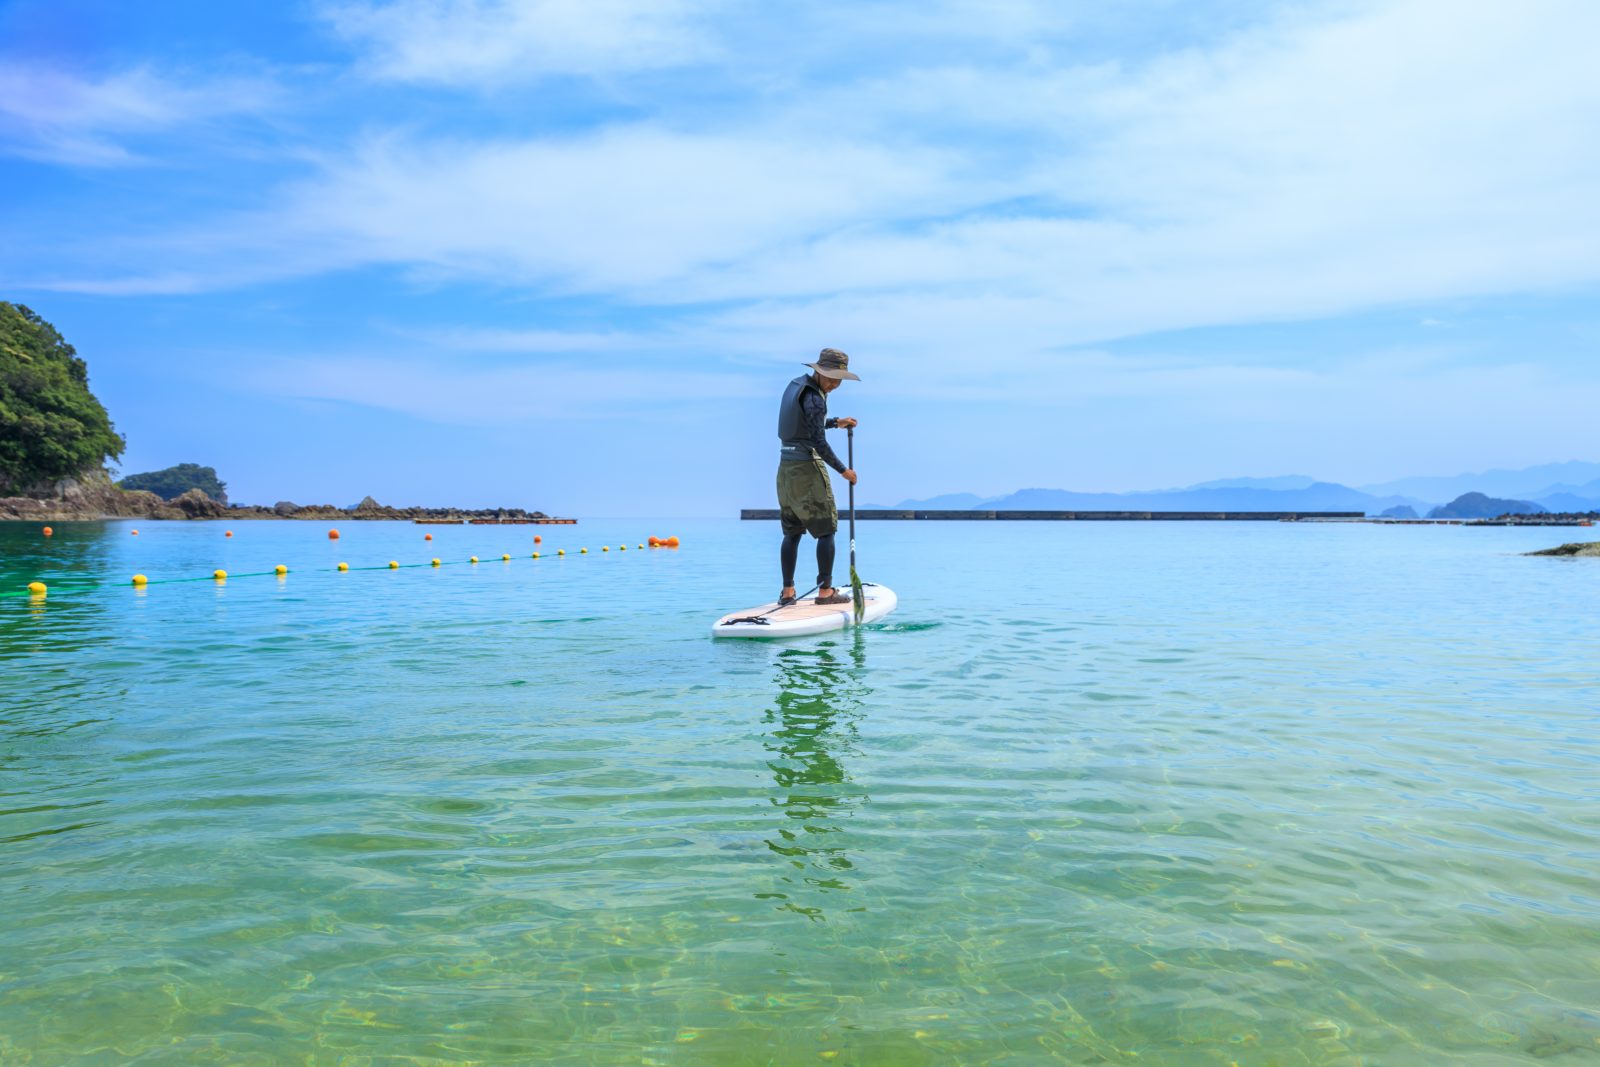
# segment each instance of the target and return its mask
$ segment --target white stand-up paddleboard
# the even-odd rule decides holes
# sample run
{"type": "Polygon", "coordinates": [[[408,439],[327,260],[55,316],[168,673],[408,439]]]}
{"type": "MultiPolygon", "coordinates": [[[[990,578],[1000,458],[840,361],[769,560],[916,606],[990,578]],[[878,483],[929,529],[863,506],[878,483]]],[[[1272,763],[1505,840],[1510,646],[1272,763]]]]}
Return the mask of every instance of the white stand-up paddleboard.
{"type": "MultiPolygon", "coordinates": [[[[782,608],[775,602],[731,613],[718,620],[712,627],[713,637],[771,639],[804,636],[842,629],[855,623],[854,609],[851,603],[819,606],[814,603],[814,597],[809,597],[782,608]]],[[[862,623],[871,623],[886,617],[897,606],[897,598],[893,591],[882,585],[863,583],[865,607],[862,623]]]]}

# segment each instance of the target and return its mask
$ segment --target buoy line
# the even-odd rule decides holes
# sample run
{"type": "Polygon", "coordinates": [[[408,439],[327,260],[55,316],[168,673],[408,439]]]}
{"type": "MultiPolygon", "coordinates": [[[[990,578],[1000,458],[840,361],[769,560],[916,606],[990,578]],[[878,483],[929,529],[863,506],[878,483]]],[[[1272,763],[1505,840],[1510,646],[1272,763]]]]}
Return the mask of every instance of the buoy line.
{"type": "MultiPolygon", "coordinates": [[[[271,576],[286,579],[292,569],[280,564],[267,571],[231,573],[219,568],[208,575],[152,579],[142,573],[134,574],[129,582],[99,581],[81,582],[74,579],[65,579],[60,583],[30,582],[25,589],[0,591],[0,598],[9,599],[21,598],[46,599],[51,587],[67,593],[87,592],[124,585],[140,590],[155,585],[196,583],[210,581],[221,585],[232,579],[254,578],[271,576]]],[[[474,555],[464,560],[445,560],[434,558],[422,563],[401,563],[392,560],[382,565],[352,566],[344,561],[329,569],[337,573],[426,568],[434,569],[450,566],[471,566],[480,563],[480,558],[474,555]]],[[[650,537],[649,542],[651,548],[679,548],[680,542],[676,536],[665,539],[650,537]]],[[[528,558],[539,560],[547,553],[535,550],[528,558]]],[[[555,558],[566,558],[568,554],[565,549],[556,549],[555,558]]],[[[510,563],[513,556],[502,553],[501,562],[510,563]]],[[[578,549],[578,555],[589,555],[588,547],[578,549]]],[[[603,546],[601,552],[609,553],[611,546],[603,546]]],[[[619,545],[619,551],[627,551],[626,545],[619,545]]]]}

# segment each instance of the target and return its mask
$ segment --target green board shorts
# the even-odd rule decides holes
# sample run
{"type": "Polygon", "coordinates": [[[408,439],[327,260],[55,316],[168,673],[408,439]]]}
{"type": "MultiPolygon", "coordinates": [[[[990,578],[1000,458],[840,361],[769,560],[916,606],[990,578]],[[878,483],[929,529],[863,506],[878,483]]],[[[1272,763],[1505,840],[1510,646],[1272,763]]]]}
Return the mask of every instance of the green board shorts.
{"type": "Polygon", "coordinates": [[[818,538],[835,533],[838,527],[837,510],[826,465],[817,457],[808,462],[780,462],[776,480],[782,530],[787,537],[806,532],[818,538]]]}

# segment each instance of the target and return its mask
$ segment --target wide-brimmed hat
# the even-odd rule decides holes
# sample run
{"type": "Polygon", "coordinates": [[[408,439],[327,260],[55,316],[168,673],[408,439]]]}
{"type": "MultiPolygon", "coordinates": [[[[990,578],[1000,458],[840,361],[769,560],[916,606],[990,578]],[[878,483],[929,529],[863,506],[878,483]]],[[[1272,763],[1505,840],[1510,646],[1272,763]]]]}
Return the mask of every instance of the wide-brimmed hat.
{"type": "Polygon", "coordinates": [[[804,364],[823,376],[836,379],[860,380],[859,376],[847,370],[849,358],[846,353],[832,348],[824,348],[816,362],[804,364]]]}

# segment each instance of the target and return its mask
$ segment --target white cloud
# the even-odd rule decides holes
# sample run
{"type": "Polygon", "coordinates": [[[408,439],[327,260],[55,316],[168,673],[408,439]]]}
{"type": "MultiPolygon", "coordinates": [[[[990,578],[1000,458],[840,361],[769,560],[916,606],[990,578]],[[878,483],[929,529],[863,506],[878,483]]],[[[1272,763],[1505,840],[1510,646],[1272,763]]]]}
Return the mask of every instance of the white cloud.
{"type": "Polygon", "coordinates": [[[768,390],[748,377],[695,367],[681,367],[660,359],[646,366],[594,362],[553,362],[539,366],[493,367],[465,365],[451,358],[402,358],[333,354],[319,357],[249,358],[241,383],[248,389],[301,399],[335,401],[399,412],[432,422],[468,425],[525,423],[530,420],[629,419],[639,411],[675,401],[763,398],[768,390]]]}
{"type": "Polygon", "coordinates": [[[566,331],[550,329],[504,329],[473,327],[457,327],[442,329],[398,329],[396,334],[444,352],[493,353],[564,354],[638,349],[648,344],[648,339],[640,334],[617,331],[599,332],[566,331]]]}
{"type": "Polygon", "coordinates": [[[955,190],[951,162],[934,151],[900,152],[861,142],[809,146],[754,130],[683,135],[635,125],[562,140],[419,144],[396,137],[375,140],[290,192],[284,210],[261,227],[264,232],[291,231],[364,262],[416,264],[451,275],[594,294],[679,283],[712,265],[757,258],[768,248],[884,213],[940,210],[961,202],[968,190],[955,190]]]}
{"type": "MultiPolygon", "coordinates": [[[[1589,53],[1600,28],[1600,7],[1580,0],[1545,0],[1512,6],[1400,0],[1296,8],[1217,43],[1131,64],[1061,65],[1030,58],[919,66],[902,58],[865,77],[833,77],[704,112],[689,106],[693,85],[657,102],[654,117],[553,135],[532,132],[431,138],[421,129],[368,137],[322,155],[316,175],[278,191],[267,210],[173,238],[195,275],[218,286],[346,267],[390,265],[430,280],[448,279],[660,309],[662,344],[696,336],[728,353],[815,347],[809,337],[955,367],[979,350],[1016,360],[1113,337],[1193,326],[1339,315],[1402,302],[1589,285],[1600,279],[1600,140],[1590,135],[1600,96],[1589,53]]],[[[334,19],[412,77],[468,77],[477,41],[491,64],[526,65],[531,41],[571,40],[575,57],[609,52],[618,71],[645,63],[629,49],[658,47],[666,30],[638,29],[626,12],[597,30],[609,7],[420,3],[343,5],[334,19]],[[420,54],[431,35],[441,69],[431,74],[420,54]]],[[[979,7],[948,3],[911,19],[923,38],[989,27],[989,38],[1058,44],[1072,33],[1040,5],[1019,4],[993,26],[979,7]]],[[[681,30],[709,40],[706,19],[680,6],[652,9],[681,30]]],[[[725,61],[684,75],[725,91],[740,84],[725,61]]],[[[737,20],[727,15],[718,47],[738,55],[737,20]]],[[[138,291],[139,277],[63,284],[138,291]]],[[[870,4],[848,19],[881,20],[886,8],[870,4]]],[[[171,272],[152,272],[151,291],[172,285],[171,272]]]]}
{"type": "Polygon", "coordinates": [[[15,155],[46,162],[89,167],[119,166],[147,161],[126,146],[126,137],[177,128],[221,116],[264,109],[277,97],[270,84],[259,79],[225,79],[185,84],[145,68],[136,68],[94,79],[42,66],[17,64],[0,67],[0,146],[15,155]]]}
{"type": "Polygon", "coordinates": [[[398,0],[390,3],[352,2],[328,4],[321,13],[337,34],[365,49],[367,72],[380,79],[466,85],[530,80],[557,75],[595,75],[678,66],[708,57],[708,47],[691,25],[695,6],[675,0],[398,0]]]}
{"type": "Polygon", "coordinates": [[[736,126],[692,132],[644,123],[561,140],[370,144],[306,188],[291,209],[311,231],[345,232],[374,257],[476,275],[503,275],[636,300],[811,299],[829,294],[960,286],[1036,297],[1062,311],[1077,303],[1090,318],[1075,336],[1138,328],[1139,314],[1201,303],[1217,309],[1196,321],[1329,312],[1390,301],[1591,281],[1600,269],[1600,142],[1589,136],[1591,115],[1600,112],[1600,79],[1590,78],[1588,41],[1600,28],[1600,8],[1582,3],[1480,8],[1417,0],[1349,18],[1258,29],[1218,51],[1170,56],[1134,71],[915,71],[899,82],[830,87],[736,126]],[[986,114],[1004,137],[994,145],[967,137],[986,114]],[[958,131],[930,112],[967,99],[958,131]],[[959,217],[1016,199],[1001,218],[959,217]]]}

